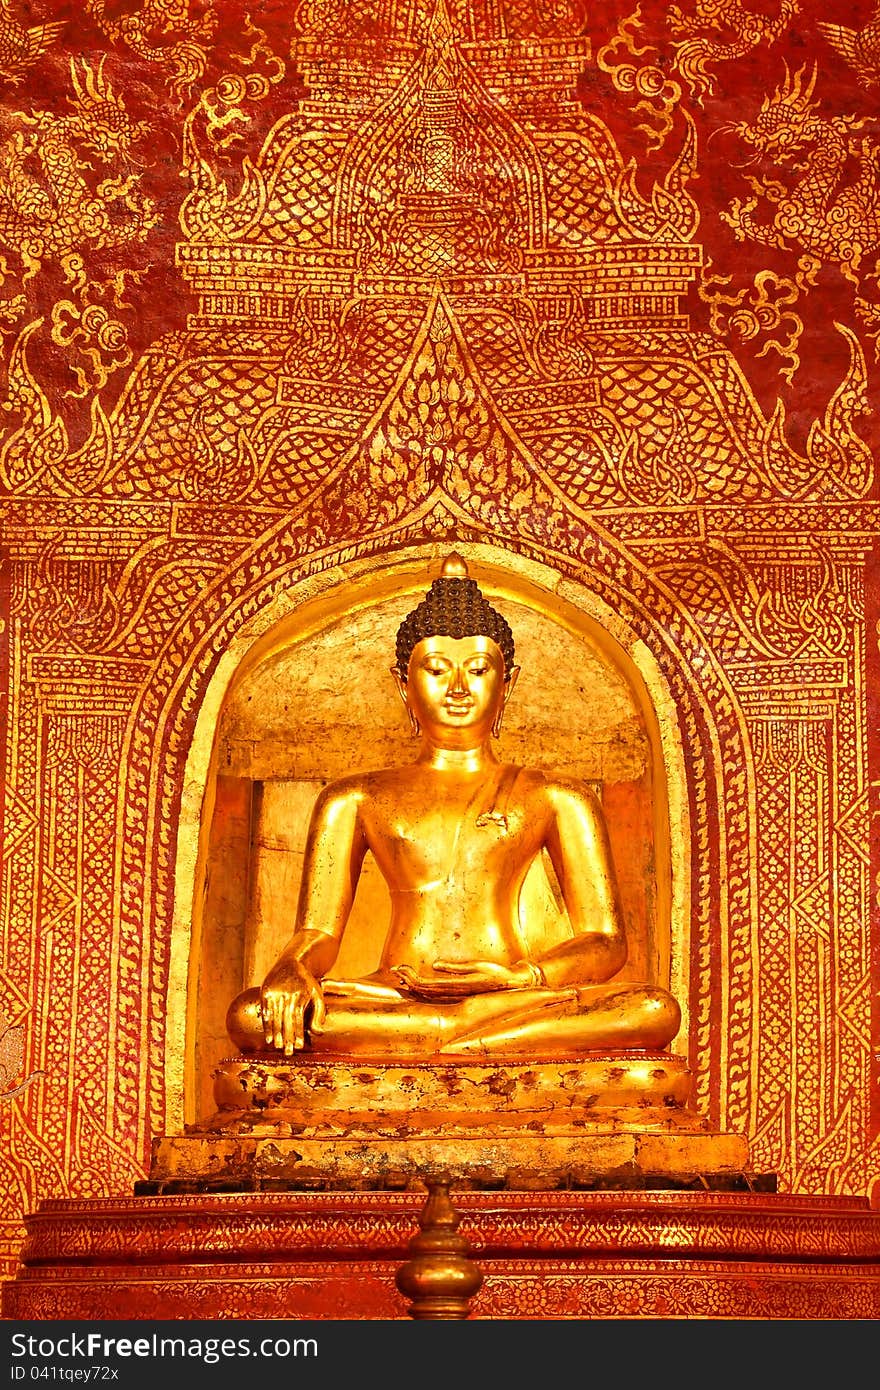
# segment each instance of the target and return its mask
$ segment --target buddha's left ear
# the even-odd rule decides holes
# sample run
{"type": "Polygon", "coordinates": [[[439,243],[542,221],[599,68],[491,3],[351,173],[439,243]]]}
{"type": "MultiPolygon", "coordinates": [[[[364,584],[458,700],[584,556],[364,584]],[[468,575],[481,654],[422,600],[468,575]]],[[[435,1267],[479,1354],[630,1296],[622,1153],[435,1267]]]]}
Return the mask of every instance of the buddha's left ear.
{"type": "Polygon", "coordinates": [[[502,700],[498,707],[492,728],[492,733],[495,738],[500,738],[504,710],[516,683],[520,671],[520,667],[512,667],[505,679],[505,685],[502,700]]]}

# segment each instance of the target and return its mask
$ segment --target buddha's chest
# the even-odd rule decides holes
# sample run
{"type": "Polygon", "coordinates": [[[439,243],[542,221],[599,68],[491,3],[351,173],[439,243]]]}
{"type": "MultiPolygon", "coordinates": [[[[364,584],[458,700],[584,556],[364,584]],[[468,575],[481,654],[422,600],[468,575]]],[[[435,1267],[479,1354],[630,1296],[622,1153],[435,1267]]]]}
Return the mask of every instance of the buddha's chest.
{"type": "Polygon", "coordinates": [[[431,797],[397,797],[394,805],[378,800],[364,820],[368,844],[391,887],[422,888],[466,879],[472,887],[478,884],[488,893],[524,872],[542,845],[541,819],[522,799],[493,797],[482,789],[483,794],[448,793],[431,797]]]}

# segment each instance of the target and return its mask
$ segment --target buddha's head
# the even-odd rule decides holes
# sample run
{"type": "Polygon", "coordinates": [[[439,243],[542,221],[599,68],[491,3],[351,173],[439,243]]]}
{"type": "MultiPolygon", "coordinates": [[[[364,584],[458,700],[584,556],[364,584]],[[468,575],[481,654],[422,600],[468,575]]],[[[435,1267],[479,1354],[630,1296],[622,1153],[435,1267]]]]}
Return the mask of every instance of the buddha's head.
{"type": "Polygon", "coordinates": [[[397,632],[397,663],[392,671],[415,733],[423,732],[434,742],[449,746],[469,746],[499,733],[503,710],[518,677],[513,635],[507,621],[488,603],[474,580],[470,579],[464,559],[454,553],[446,558],[439,578],[434,581],[426,597],[404,620],[397,632]]]}

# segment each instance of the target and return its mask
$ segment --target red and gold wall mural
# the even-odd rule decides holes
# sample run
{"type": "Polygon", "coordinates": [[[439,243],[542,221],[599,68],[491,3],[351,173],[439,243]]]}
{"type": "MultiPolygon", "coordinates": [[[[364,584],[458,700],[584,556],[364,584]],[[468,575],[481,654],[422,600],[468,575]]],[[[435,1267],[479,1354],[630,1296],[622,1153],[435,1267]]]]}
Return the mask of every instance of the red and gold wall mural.
{"type": "Polygon", "coordinates": [[[319,0],[246,6],[235,0],[8,0],[0,11],[0,325],[6,352],[0,453],[3,835],[0,973],[0,1257],[13,1272],[25,1213],[46,1196],[129,1193],[182,1097],[169,1094],[169,988],[184,776],[201,707],[224,652],[279,599],[372,565],[425,564],[455,544],[496,567],[534,565],[589,593],[647,648],[669,691],[685,766],[689,859],[688,1049],[701,1107],[723,1128],[749,1134],[753,1165],[796,1193],[864,1194],[880,1172],[880,606],[876,388],[880,372],[880,31],[875,4],[780,0],[533,4],[526,0],[319,0]]]}

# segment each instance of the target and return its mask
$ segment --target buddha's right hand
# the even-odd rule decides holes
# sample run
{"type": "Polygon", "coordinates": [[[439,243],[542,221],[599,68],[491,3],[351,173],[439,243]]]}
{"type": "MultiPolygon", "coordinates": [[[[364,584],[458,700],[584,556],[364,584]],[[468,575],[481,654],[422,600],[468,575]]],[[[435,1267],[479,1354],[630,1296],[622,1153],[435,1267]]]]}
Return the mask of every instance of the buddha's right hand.
{"type": "Polygon", "coordinates": [[[281,959],[270,971],[261,987],[260,1004],[266,1044],[282,1051],[287,1057],[306,1046],[306,1016],[311,1008],[311,1016],[308,1026],[310,1032],[320,1033],[323,1029],[326,1011],[322,989],[318,981],[301,961],[281,959]]]}

